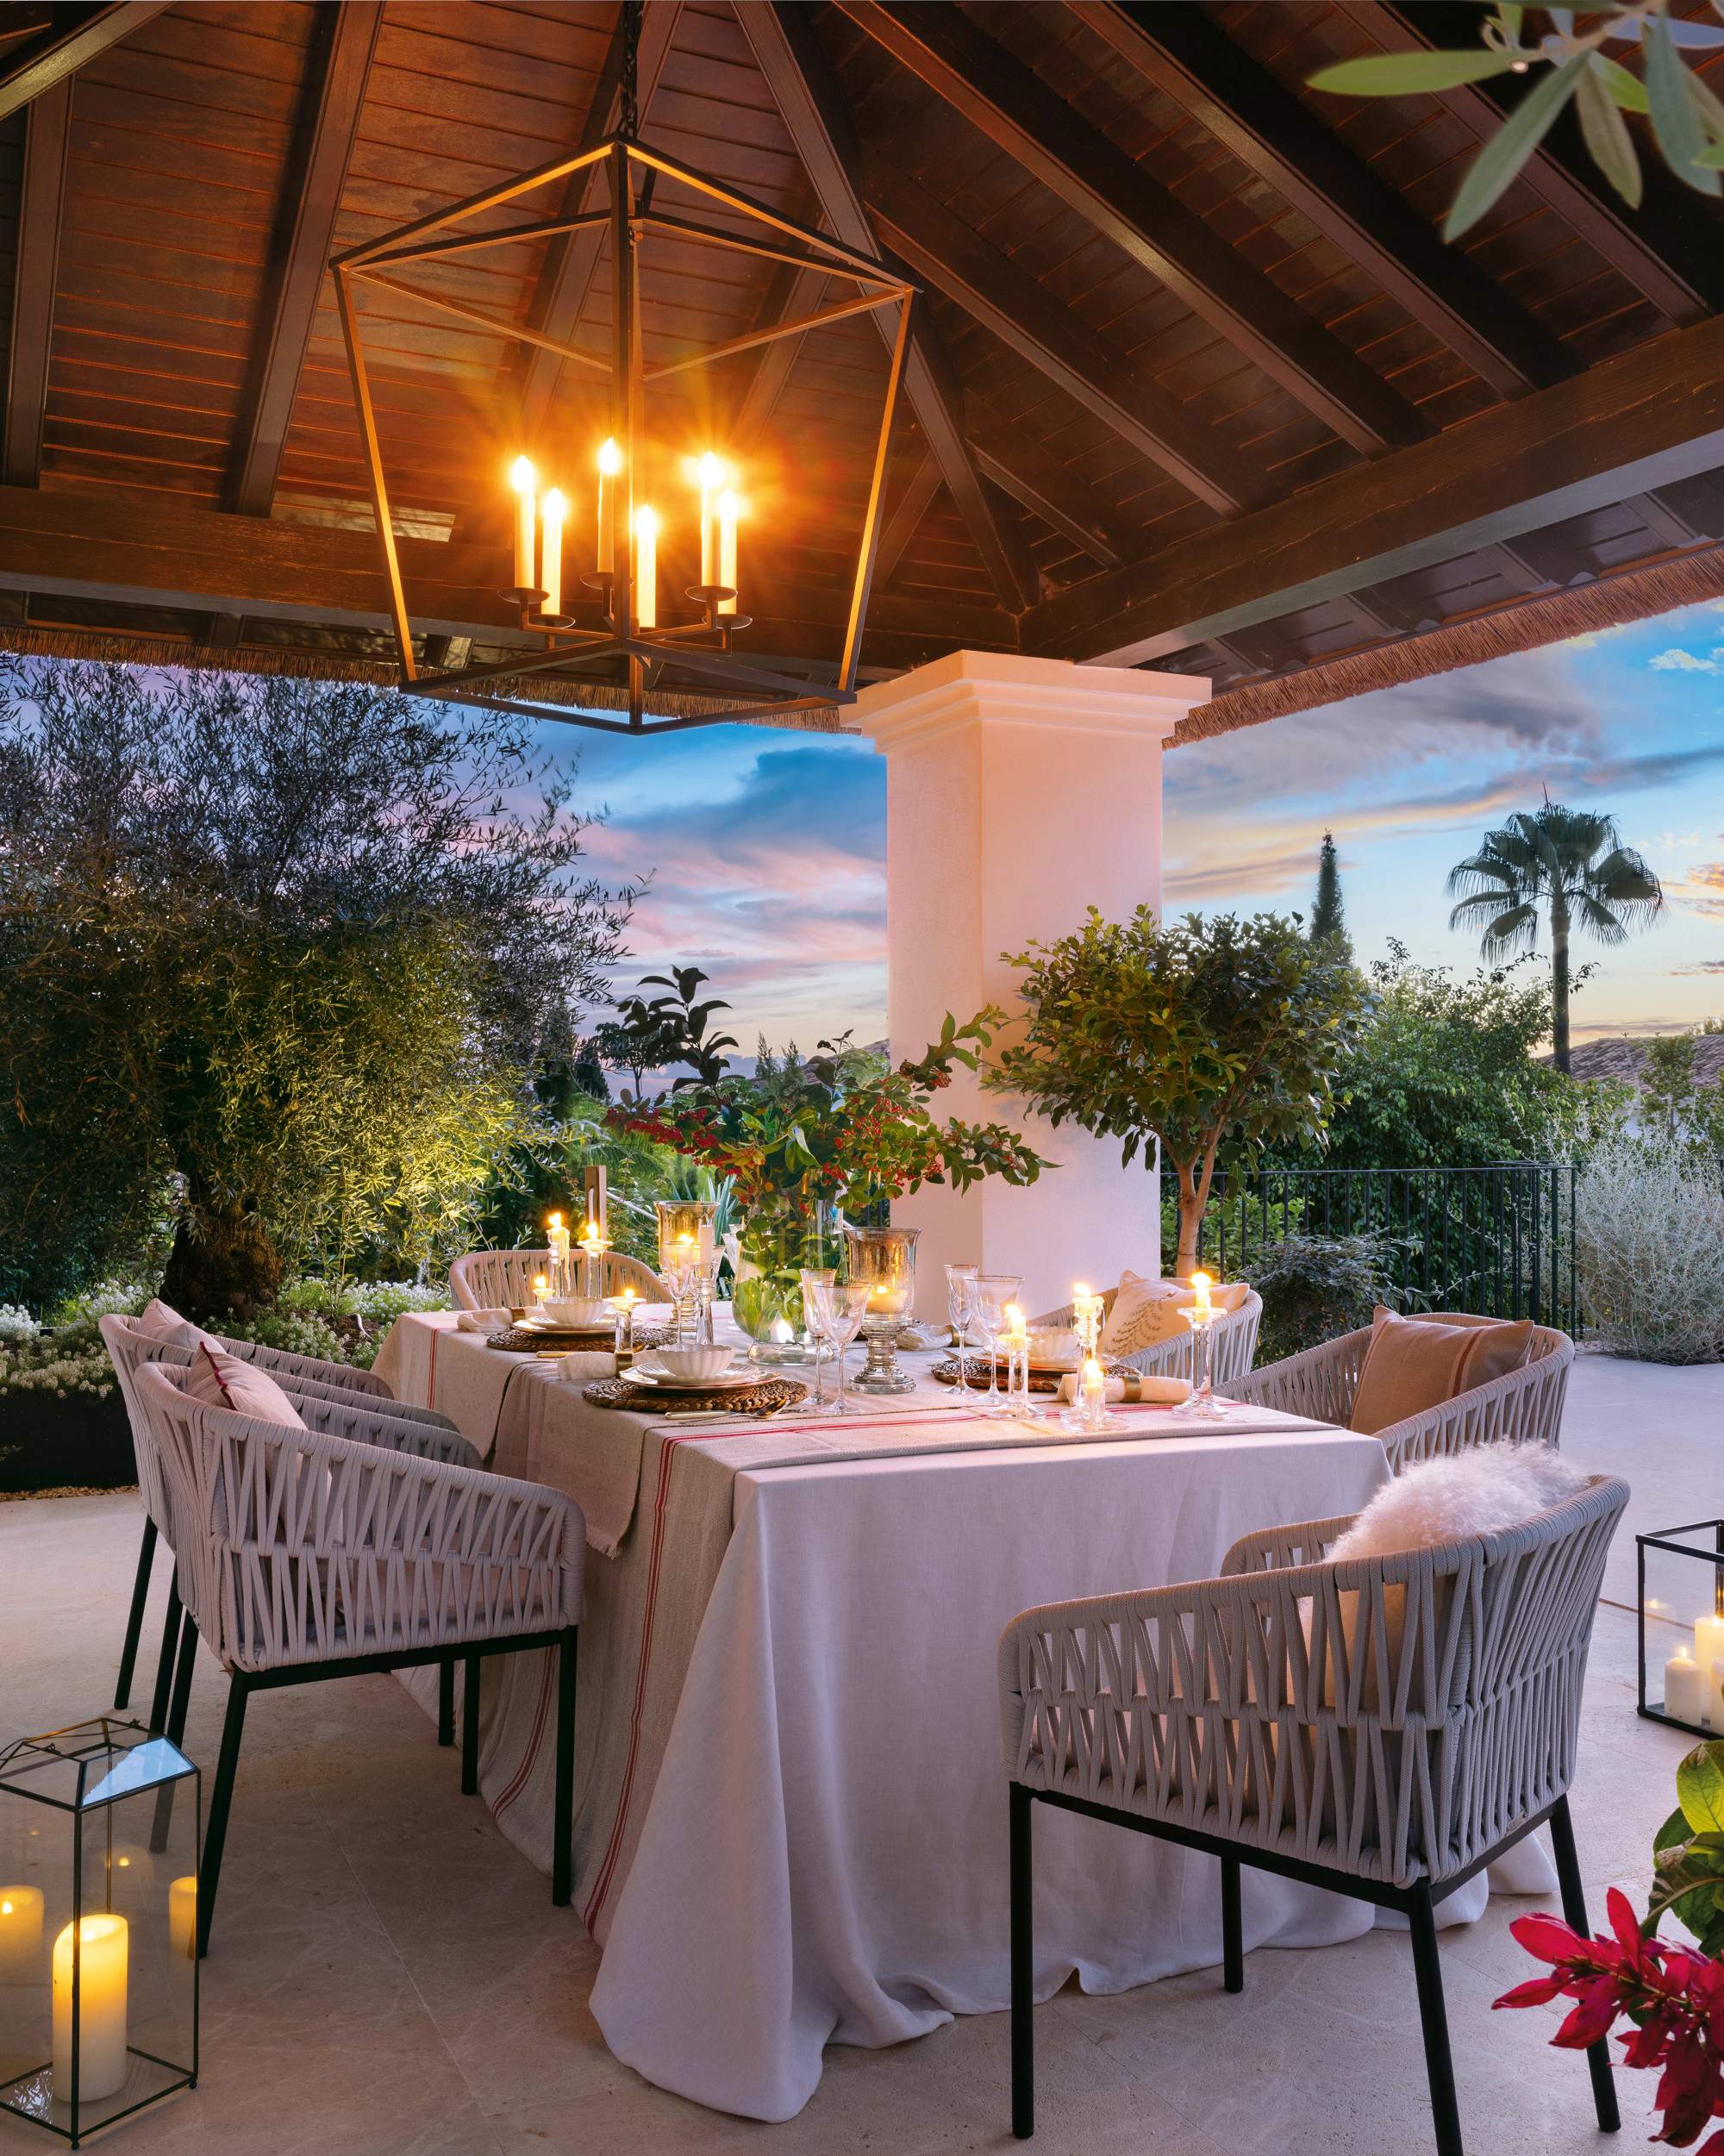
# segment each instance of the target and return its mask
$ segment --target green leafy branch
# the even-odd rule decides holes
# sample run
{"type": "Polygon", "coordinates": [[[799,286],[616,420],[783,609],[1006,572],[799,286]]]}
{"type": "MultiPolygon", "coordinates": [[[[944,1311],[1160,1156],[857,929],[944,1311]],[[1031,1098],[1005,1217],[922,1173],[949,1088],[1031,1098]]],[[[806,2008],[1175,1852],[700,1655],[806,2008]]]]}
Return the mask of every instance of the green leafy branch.
{"type": "MultiPolygon", "coordinates": [[[[1677,177],[1700,193],[1717,197],[1724,187],[1724,105],[1683,54],[1724,46],[1724,27],[1669,18],[1667,0],[1532,9],[1504,3],[1484,17],[1480,47],[1377,54],[1339,62],[1309,78],[1310,88],[1346,97],[1397,97],[1443,91],[1508,74],[1540,77],[1473,159],[1447,215],[1443,236],[1452,241],[1469,230],[1496,202],[1539,146],[1561,112],[1573,102],[1587,151],[1611,187],[1632,208],[1639,208],[1643,191],[1640,157],[1624,113],[1647,116],[1657,150],[1677,177]],[[1639,77],[1605,49],[1612,45],[1640,46],[1643,58],[1639,77]],[[1547,16],[1552,28],[1541,37],[1527,38],[1527,17],[1547,16]]],[[[1713,0],[1714,11],[1724,16],[1724,0],[1713,0]]]]}
{"type": "Polygon", "coordinates": [[[1714,1741],[1697,1746],[1683,1761],[1677,1771],[1677,1808],[1662,1825],[1654,1840],[1654,1881],[1642,1930],[1651,1937],[1665,1911],[1672,1913],[1695,1936],[1702,1952],[1714,1956],[1724,1950],[1724,1743],[1714,1741]]]}

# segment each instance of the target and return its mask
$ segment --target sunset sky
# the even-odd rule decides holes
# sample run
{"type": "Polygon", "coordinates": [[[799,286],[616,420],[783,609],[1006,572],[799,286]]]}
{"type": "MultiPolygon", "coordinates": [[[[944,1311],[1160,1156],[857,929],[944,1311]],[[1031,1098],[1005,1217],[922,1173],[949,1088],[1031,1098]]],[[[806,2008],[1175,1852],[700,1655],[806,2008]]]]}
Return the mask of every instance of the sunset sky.
{"type": "MultiPolygon", "coordinates": [[[[1167,757],[1165,900],[1170,908],[1287,910],[1308,906],[1322,830],[1336,833],[1350,927],[1360,959],[1380,955],[1395,935],[1421,959],[1470,968],[1477,947],[1447,930],[1444,876],[1495,822],[1542,797],[1611,812],[1664,881],[1669,908],[1662,926],[1615,950],[1584,949],[1600,969],[1576,1000],[1576,1035],[1669,1028],[1724,1012],[1724,607],[1707,605],[1317,710],[1174,751],[1167,757]]],[[[672,959],[702,964],[734,1007],[738,1035],[803,1043],[851,1025],[862,1040],[884,1032],[884,765],[865,741],[723,726],[638,743],[548,729],[554,754],[580,753],[578,797],[610,813],[593,838],[594,865],[614,878],[652,875],[628,938],[642,972],[672,959]]]]}

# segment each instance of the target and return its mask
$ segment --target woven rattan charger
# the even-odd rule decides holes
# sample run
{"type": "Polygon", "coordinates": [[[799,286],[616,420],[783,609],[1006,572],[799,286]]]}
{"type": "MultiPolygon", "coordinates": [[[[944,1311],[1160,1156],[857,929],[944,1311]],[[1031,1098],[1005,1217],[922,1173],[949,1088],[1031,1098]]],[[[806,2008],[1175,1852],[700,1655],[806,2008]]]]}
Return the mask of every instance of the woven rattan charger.
{"type": "Polygon", "coordinates": [[[631,1382],[626,1375],[596,1380],[584,1387],[583,1398],[599,1408],[652,1413],[682,1414],[721,1410],[743,1416],[763,1415],[796,1404],[808,1396],[809,1386],[794,1380],[772,1376],[745,1386],[667,1389],[631,1382]]]}

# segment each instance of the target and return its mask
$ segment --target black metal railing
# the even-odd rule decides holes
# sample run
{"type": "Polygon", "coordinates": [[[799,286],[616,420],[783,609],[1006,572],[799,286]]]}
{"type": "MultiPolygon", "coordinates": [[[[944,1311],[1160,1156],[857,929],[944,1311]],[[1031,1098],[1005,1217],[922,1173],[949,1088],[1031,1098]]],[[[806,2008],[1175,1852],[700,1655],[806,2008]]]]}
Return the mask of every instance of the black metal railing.
{"type": "Polygon", "coordinates": [[[1345,1169],[1266,1167],[1217,1178],[1203,1223],[1201,1247],[1225,1277],[1251,1274],[1251,1255],[1290,1235],[1324,1236],[1370,1235],[1382,1243],[1384,1265],[1402,1309],[1443,1309],[1534,1321],[1577,1334],[1579,1317],[1574,1229],[1577,1170],[1572,1163],[1518,1162],[1467,1168],[1345,1169]]]}

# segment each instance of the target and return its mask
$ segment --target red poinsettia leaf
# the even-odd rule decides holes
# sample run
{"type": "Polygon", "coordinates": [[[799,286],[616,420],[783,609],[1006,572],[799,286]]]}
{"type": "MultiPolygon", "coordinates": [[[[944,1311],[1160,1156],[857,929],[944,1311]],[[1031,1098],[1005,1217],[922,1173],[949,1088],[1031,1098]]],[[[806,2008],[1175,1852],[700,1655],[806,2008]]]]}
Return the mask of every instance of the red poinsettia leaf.
{"type": "Polygon", "coordinates": [[[1528,1980],[1493,2002],[1493,2009],[1535,2007],[1546,2004],[1563,1994],[1562,1981],[1555,1977],[1528,1980]]]}
{"type": "Polygon", "coordinates": [[[1637,1963],[1642,1953],[1642,1939],[1640,1921],[1627,1897],[1618,1889],[1612,1887],[1606,1897],[1607,1917],[1619,1945],[1637,1963]]]}
{"type": "Polygon", "coordinates": [[[1585,1986],[1579,2002],[1563,2023],[1552,2041],[1557,2047],[1587,2049],[1608,2034],[1621,2007],[1614,1982],[1602,1978],[1585,1986]]]}
{"type": "Polygon", "coordinates": [[[1564,1921],[1544,1913],[1532,1913],[1515,1919],[1510,1926],[1511,1934],[1524,1948],[1536,1958],[1554,1964],[1571,1959],[1589,1944],[1564,1921]]]}

